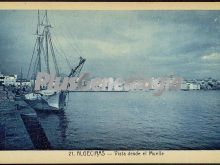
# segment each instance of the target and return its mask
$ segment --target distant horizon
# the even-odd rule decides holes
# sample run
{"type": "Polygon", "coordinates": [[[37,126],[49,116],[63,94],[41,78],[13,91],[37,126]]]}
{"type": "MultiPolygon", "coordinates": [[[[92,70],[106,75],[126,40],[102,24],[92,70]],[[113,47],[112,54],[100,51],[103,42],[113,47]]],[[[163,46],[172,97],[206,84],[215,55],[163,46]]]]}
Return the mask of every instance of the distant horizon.
{"type": "MultiPolygon", "coordinates": [[[[111,77],[113,76],[99,77],[92,76],[88,77],[91,79],[98,78],[109,78],[118,79],[118,78],[126,80],[131,79],[142,79],[140,78],[147,79],[151,79],[153,78],[158,79],[162,78],[169,77],[173,76],[176,77],[176,75],[166,75],[168,76],[156,77],[142,77],[144,76],[126,78],[120,77],[111,77]]],[[[194,77],[195,78],[190,78],[178,76],[179,77],[184,79],[185,80],[198,80],[213,79],[219,81],[220,81],[220,79],[218,79],[211,77],[198,78],[194,77]]],[[[17,75],[17,79],[20,79],[21,77],[21,75],[12,73],[6,74],[8,73],[4,73],[0,71],[0,75],[3,74],[1,75],[8,76],[13,75],[17,75]]],[[[23,77],[22,77],[22,80],[34,80],[29,78],[23,77]]],[[[58,76],[62,78],[63,77],[65,76],[58,76]]]]}

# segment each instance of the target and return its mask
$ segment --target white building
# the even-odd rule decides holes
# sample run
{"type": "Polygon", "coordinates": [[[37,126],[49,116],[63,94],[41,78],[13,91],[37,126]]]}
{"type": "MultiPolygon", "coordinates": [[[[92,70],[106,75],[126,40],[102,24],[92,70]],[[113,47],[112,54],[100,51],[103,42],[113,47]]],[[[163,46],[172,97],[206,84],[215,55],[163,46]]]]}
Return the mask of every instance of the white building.
{"type": "Polygon", "coordinates": [[[20,87],[20,85],[25,86],[31,87],[31,83],[32,82],[28,81],[25,80],[24,82],[23,80],[21,84],[20,81],[16,81],[15,85],[16,87],[20,87]]]}
{"type": "MultiPolygon", "coordinates": [[[[19,80],[17,79],[17,75],[4,75],[0,73],[0,86],[3,85],[7,86],[12,85],[16,87],[20,87],[20,83],[21,84],[19,80]]],[[[26,80],[22,80],[22,86],[27,86],[31,87],[31,82],[26,80]]]]}
{"type": "Polygon", "coordinates": [[[4,84],[5,75],[4,77],[3,73],[2,75],[0,71],[0,86],[4,84]]]}
{"type": "Polygon", "coordinates": [[[196,84],[190,83],[189,88],[191,90],[200,90],[200,84],[196,84]]]}
{"type": "Polygon", "coordinates": [[[185,82],[181,84],[181,89],[184,90],[200,90],[200,84],[193,83],[189,82],[185,82]]]}
{"type": "Polygon", "coordinates": [[[7,75],[9,76],[5,76],[4,81],[4,85],[6,86],[11,85],[15,85],[17,80],[17,75],[7,75]]]}

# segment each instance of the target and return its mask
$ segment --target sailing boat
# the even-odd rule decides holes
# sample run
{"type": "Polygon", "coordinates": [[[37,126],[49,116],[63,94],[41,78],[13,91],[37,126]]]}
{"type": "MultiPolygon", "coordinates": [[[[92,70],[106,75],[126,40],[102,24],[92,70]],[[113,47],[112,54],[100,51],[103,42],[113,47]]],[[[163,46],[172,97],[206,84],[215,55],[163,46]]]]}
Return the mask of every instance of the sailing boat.
{"type": "MultiPolygon", "coordinates": [[[[42,62],[44,58],[45,64],[45,68],[47,73],[51,73],[51,69],[50,66],[51,66],[49,58],[51,58],[50,55],[52,56],[54,68],[56,73],[56,77],[60,77],[60,72],[57,61],[51,36],[51,34],[50,30],[51,26],[48,18],[47,11],[45,11],[44,15],[42,20],[40,20],[40,13],[38,10],[38,21],[36,35],[37,36],[34,49],[32,56],[31,62],[29,67],[28,74],[29,76],[30,69],[32,65],[34,66],[33,71],[32,77],[34,78],[34,82],[35,84],[36,74],[43,71],[43,66],[42,62]],[[34,55],[35,53],[36,57],[34,62],[33,63],[34,55]]],[[[25,95],[24,96],[24,100],[29,104],[35,109],[38,110],[42,110],[59,111],[64,109],[66,105],[66,99],[67,91],[52,90],[48,90],[46,86],[41,86],[41,90],[37,91],[32,90],[32,92],[25,95]]],[[[73,69],[71,71],[69,75],[69,77],[74,76],[79,76],[79,74],[86,60],[81,57],[80,56],[80,61],[78,65],[73,69]]]]}

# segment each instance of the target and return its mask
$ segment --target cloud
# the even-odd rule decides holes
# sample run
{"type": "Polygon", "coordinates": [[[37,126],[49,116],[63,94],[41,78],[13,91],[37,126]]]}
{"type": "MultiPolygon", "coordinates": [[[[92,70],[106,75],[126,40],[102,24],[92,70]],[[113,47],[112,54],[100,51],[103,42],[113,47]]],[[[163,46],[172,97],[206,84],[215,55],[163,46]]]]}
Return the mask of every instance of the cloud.
{"type": "Polygon", "coordinates": [[[202,56],[202,60],[209,61],[219,61],[220,59],[220,53],[213,53],[206,55],[202,56]]]}
{"type": "MultiPolygon", "coordinates": [[[[123,77],[143,73],[149,76],[162,75],[173,73],[177,73],[182,76],[201,77],[207,76],[220,77],[219,66],[220,68],[220,47],[218,43],[220,42],[220,16],[219,11],[49,11],[49,20],[53,27],[51,31],[54,48],[59,64],[63,70],[70,71],[64,56],[65,55],[72,67],[78,63],[78,57],[81,56],[87,59],[84,70],[92,72],[96,75],[106,75],[119,76],[123,77]],[[196,73],[197,70],[200,74],[196,73]]],[[[35,38],[34,34],[36,30],[37,18],[37,11],[0,11],[0,53],[1,65],[0,71],[4,69],[11,73],[19,72],[21,67],[26,71],[32,54],[35,38]]]]}
{"type": "Polygon", "coordinates": [[[119,44],[108,41],[94,40],[89,39],[86,39],[79,41],[82,45],[86,45],[84,46],[86,47],[90,46],[94,48],[92,49],[98,49],[101,53],[101,54],[105,55],[116,56],[120,56],[122,54],[128,53],[130,50],[130,48],[128,44],[126,43],[121,43],[119,44]]]}

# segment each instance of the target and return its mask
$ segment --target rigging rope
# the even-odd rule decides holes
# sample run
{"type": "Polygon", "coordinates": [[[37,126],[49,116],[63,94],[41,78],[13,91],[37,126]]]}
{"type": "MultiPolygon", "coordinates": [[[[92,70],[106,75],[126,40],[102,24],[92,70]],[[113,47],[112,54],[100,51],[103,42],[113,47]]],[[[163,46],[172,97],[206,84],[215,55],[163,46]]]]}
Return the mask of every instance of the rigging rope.
{"type": "Polygon", "coordinates": [[[53,37],[54,35],[53,40],[55,51],[56,49],[58,53],[58,51],[61,52],[57,54],[64,56],[63,57],[65,58],[66,62],[70,68],[71,70],[71,66],[68,59],[67,58],[65,53],[61,48],[59,45],[60,45],[55,36],[54,34],[53,37]],[[58,46],[60,49],[57,49],[58,46]]]}
{"type": "Polygon", "coordinates": [[[33,59],[33,57],[35,53],[37,43],[37,39],[36,39],[33,51],[30,64],[28,69],[27,78],[29,77],[30,70],[33,59]]]}
{"type": "MultiPolygon", "coordinates": [[[[74,38],[72,34],[73,33],[70,33],[66,35],[67,34],[63,32],[69,31],[65,29],[66,30],[62,29],[64,30],[61,29],[61,31],[58,29],[61,34],[62,32],[63,36],[63,37],[67,44],[68,43],[70,46],[74,51],[75,52],[76,52],[78,56],[81,56],[81,52],[78,46],[76,45],[78,44],[72,44],[68,41],[73,41],[65,38],[69,38],[71,35],[71,38],[74,38]],[[69,37],[66,37],[67,36],[69,37]],[[77,47],[74,47],[75,46],[77,47]]],[[[56,42],[60,45],[60,49],[61,48],[64,55],[66,55],[63,50],[61,45],[58,41],[56,42]]],[[[56,22],[54,17],[52,14],[52,18],[54,22],[55,25],[56,23],[56,22]]],[[[56,33],[55,32],[53,33],[55,38],[56,38],[56,33]]]]}

